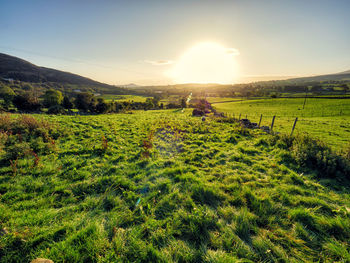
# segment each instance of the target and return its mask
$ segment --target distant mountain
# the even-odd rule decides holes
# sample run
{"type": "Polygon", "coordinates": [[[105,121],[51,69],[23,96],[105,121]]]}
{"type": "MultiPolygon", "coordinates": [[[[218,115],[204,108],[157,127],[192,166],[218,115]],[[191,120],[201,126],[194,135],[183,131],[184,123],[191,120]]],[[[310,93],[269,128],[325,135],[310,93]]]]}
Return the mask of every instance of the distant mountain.
{"type": "Polygon", "coordinates": [[[129,92],[124,89],[103,83],[98,82],[93,80],[76,74],[38,66],[20,58],[1,53],[0,54],[0,78],[7,79],[11,79],[23,81],[28,82],[51,82],[63,84],[81,85],[101,88],[111,93],[120,94],[125,94],[129,92]]]}
{"type": "Polygon", "coordinates": [[[119,87],[132,89],[135,88],[139,88],[143,86],[132,83],[129,83],[131,84],[119,85],[117,86],[119,87]]]}
{"type": "Polygon", "coordinates": [[[331,74],[321,75],[306,77],[292,78],[285,80],[288,81],[296,82],[300,83],[305,82],[310,82],[329,81],[350,81],[350,70],[342,72],[331,74]]]}
{"type": "Polygon", "coordinates": [[[294,78],[296,78],[296,76],[290,76],[266,75],[258,75],[254,76],[253,74],[252,76],[246,75],[248,76],[243,76],[239,78],[239,82],[240,84],[245,83],[260,82],[264,81],[277,80],[284,80],[294,78]]]}

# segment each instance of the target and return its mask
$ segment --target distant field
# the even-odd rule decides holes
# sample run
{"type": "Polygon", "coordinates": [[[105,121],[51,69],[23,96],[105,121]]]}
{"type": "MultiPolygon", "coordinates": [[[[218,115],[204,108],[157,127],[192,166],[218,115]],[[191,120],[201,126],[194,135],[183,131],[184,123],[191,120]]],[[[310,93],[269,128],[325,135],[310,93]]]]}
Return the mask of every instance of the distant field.
{"type": "Polygon", "coordinates": [[[280,93],[281,97],[305,97],[305,94],[308,97],[339,97],[343,98],[345,97],[350,98],[350,95],[345,95],[341,93],[337,94],[331,93],[331,92],[328,94],[323,92],[323,93],[319,95],[313,94],[309,92],[310,93],[304,94],[306,93],[280,93]]]}
{"type": "Polygon", "coordinates": [[[303,108],[304,98],[288,99],[278,98],[280,99],[266,99],[250,100],[222,103],[213,103],[213,106],[219,111],[234,114],[237,118],[241,113],[241,118],[246,117],[254,122],[259,122],[260,114],[263,114],[262,125],[270,125],[273,116],[276,115],[274,130],[276,131],[289,133],[292,127],[295,117],[299,117],[295,132],[301,133],[306,132],[323,140],[333,147],[340,149],[347,147],[350,141],[350,99],[327,99],[307,98],[304,110],[303,108]]]}
{"type": "Polygon", "coordinates": [[[239,101],[243,99],[239,98],[235,98],[219,97],[207,97],[207,100],[211,103],[221,103],[226,102],[239,101]]]}
{"type": "Polygon", "coordinates": [[[108,102],[109,102],[113,100],[118,101],[128,101],[141,102],[145,102],[147,97],[142,96],[130,95],[113,95],[107,94],[109,95],[105,95],[99,96],[103,98],[108,102]]]}

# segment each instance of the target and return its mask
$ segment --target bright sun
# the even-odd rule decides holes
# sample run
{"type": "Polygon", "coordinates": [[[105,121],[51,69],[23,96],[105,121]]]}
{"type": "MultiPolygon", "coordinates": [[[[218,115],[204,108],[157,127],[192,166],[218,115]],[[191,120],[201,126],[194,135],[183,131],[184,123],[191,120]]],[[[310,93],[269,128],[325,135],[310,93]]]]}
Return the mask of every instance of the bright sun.
{"type": "Polygon", "coordinates": [[[238,51],[234,49],[225,47],[217,43],[211,42],[202,42],[187,50],[180,58],[168,73],[169,76],[177,83],[223,83],[221,84],[233,83],[237,79],[238,71],[237,63],[234,56],[238,55],[238,51]]]}

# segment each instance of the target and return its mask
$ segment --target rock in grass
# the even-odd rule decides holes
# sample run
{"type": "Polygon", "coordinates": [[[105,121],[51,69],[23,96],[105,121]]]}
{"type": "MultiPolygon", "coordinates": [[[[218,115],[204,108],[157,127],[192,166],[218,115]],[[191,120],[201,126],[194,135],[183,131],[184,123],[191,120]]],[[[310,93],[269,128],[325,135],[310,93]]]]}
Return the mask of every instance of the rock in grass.
{"type": "Polygon", "coordinates": [[[38,258],[33,260],[32,259],[31,263],[55,263],[51,260],[49,259],[39,258],[38,258]]]}

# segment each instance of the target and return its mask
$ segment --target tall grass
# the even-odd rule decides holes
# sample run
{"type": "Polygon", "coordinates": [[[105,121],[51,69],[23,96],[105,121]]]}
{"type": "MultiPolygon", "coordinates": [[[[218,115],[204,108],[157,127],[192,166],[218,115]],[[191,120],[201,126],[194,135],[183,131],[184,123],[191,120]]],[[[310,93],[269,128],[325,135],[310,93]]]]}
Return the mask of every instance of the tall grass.
{"type": "Polygon", "coordinates": [[[348,161],[319,141],[303,136],[273,136],[254,130],[242,131],[236,123],[208,117],[204,123],[198,118],[190,117],[190,112],[154,111],[129,114],[86,116],[29,116],[36,119],[31,126],[19,116],[4,117],[3,132],[0,138],[3,146],[0,171],[0,262],[28,262],[37,257],[49,258],[56,262],[345,262],[349,261],[350,211],[348,176],[348,161]],[[35,151],[39,160],[37,165],[33,153],[9,160],[6,155],[12,146],[33,148],[52,143],[48,138],[54,139],[55,151],[35,151]],[[22,143],[11,127],[21,127],[22,143]],[[46,129],[36,123],[47,122],[46,129]],[[141,154],[149,150],[147,158],[141,154]]]}

